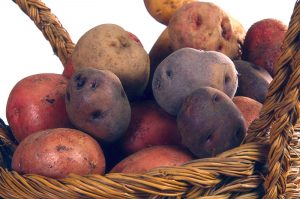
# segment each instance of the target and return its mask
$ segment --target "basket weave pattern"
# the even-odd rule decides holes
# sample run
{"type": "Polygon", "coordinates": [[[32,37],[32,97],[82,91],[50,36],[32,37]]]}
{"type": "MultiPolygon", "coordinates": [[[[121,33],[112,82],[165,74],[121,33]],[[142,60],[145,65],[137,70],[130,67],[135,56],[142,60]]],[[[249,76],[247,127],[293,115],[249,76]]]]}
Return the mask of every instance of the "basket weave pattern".
{"type": "MultiPolygon", "coordinates": [[[[136,174],[108,173],[104,176],[96,175],[79,176],[73,175],[63,179],[57,180],[37,175],[21,175],[9,169],[11,156],[16,146],[8,127],[2,121],[0,125],[0,151],[2,156],[0,160],[0,197],[7,198],[144,198],[189,198],[214,199],[241,198],[245,199],[260,198],[272,199],[277,198],[300,198],[300,181],[299,176],[300,170],[299,145],[298,141],[300,137],[300,106],[299,102],[300,66],[300,2],[297,0],[291,18],[286,36],[282,46],[282,53],[276,64],[274,80],[270,84],[267,96],[259,117],[250,126],[244,143],[240,146],[212,158],[194,160],[182,166],[158,168],[142,175],[136,174]]],[[[13,0],[31,19],[41,31],[52,47],[53,51],[64,65],[74,49],[74,45],[68,33],[46,5],[38,0],[13,0]]]]}

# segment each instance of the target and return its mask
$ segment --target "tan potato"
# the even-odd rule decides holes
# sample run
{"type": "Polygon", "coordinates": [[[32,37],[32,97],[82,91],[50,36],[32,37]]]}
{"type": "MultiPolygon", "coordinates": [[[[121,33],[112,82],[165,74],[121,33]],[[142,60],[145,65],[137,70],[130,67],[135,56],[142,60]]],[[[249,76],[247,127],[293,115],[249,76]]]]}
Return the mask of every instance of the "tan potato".
{"type": "Polygon", "coordinates": [[[171,45],[169,36],[167,28],[163,30],[163,31],[157,39],[156,41],[150,50],[149,54],[150,60],[150,75],[147,87],[145,91],[145,96],[148,98],[153,98],[152,87],[152,81],[154,72],[159,64],[169,55],[173,52],[171,45]]]}
{"type": "Polygon", "coordinates": [[[232,59],[237,59],[241,57],[241,47],[246,33],[242,25],[235,19],[234,19],[218,6],[212,3],[206,2],[191,2],[191,3],[183,5],[171,18],[168,25],[168,29],[172,47],[175,50],[185,47],[189,47],[209,51],[219,51],[226,55],[232,59]]]}
{"type": "Polygon", "coordinates": [[[115,24],[103,24],[95,27],[86,32],[79,40],[76,44],[72,57],[72,63],[73,63],[75,72],[81,68],[86,67],[92,67],[104,70],[109,70],[117,75],[120,80],[129,99],[135,99],[140,97],[143,93],[147,85],[149,78],[150,65],[149,56],[143,47],[134,37],[121,27],[115,24]]]}
{"type": "Polygon", "coordinates": [[[82,175],[95,173],[96,174],[104,174],[105,170],[105,159],[101,147],[92,137],[76,129],[62,128],[56,128],[37,132],[28,136],[19,144],[13,155],[12,162],[12,169],[21,174],[37,174],[53,178],[62,178],[71,173],[82,175]]]}
{"type": "Polygon", "coordinates": [[[174,146],[166,145],[159,145],[145,148],[127,157],[117,164],[110,172],[111,173],[119,172],[124,173],[144,173],[154,168],[165,166],[178,166],[183,164],[193,159],[193,156],[188,150],[174,146]]]}
{"type": "Polygon", "coordinates": [[[176,12],[178,8],[187,3],[195,1],[196,0],[144,0],[144,4],[145,4],[147,10],[152,17],[159,22],[165,25],[167,25],[170,19],[174,12],[176,12]]]}

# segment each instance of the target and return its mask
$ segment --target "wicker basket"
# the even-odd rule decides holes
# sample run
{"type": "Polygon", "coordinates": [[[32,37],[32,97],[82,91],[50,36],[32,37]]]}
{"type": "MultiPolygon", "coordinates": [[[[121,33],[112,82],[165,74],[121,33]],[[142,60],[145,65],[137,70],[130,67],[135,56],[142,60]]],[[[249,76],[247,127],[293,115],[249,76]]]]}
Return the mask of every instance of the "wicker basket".
{"type": "MultiPolygon", "coordinates": [[[[264,104],[259,118],[251,124],[245,143],[238,147],[212,158],[194,160],[182,166],[175,167],[157,168],[143,175],[131,174],[111,173],[104,176],[96,175],[79,176],[75,175],[59,180],[52,179],[37,175],[22,175],[10,170],[10,162],[12,154],[16,146],[8,126],[0,120],[0,165],[0,196],[4,198],[141,198],[189,198],[214,199],[237,198],[249,199],[256,198],[300,198],[299,179],[299,170],[300,166],[299,149],[300,126],[299,117],[300,112],[299,99],[300,67],[300,2],[297,0],[290,22],[287,34],[282,47],[283,51],[276,64],[275,76],[269,87],[267,98],[264,104]]],[[[52,46],[54,52],[64,64],[74,48],[74,45],[67,32],[45,4],[38,0],[13,0],[34,22],[52,46]]]]}

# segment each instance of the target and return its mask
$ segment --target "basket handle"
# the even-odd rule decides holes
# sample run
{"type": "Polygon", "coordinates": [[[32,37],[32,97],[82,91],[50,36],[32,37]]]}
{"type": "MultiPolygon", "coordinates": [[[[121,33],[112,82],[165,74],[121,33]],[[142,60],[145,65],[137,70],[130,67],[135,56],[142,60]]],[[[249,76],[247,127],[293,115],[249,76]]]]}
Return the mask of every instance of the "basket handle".
{"type": "Polygon", "coordinates": [[[62,25],[57,18],[45,4],[39,0],[13,0],[21,9],[26,15],[28,15],[35,24],[40,30],[43,34],[46,39],[48,40],[52,47],[54,54],[58,56],[60,60],[63,65],[67,62],[67,58],[71,55],[75,45],[72,41],[68,32],[64,29],[62,25]]]}
{"type": "Polygon", "coordinates": [[[299,173],[299,169],[300,165],[294,160],[293,165],[297,171],[296,174],[292,172],[288,172],[291,170],[292,159],[299,160],[299,156],[296,152],[299,147],[298,140],[300,137],[299,127],[300,117],[300,105],[299,101],[300,95],[299,87],[300,81],[300,11],[300,2],[297,0],[290,21],[282,46],[282,52],[275,65],[275,74],[273,80],[269,86],[267,97],[263,105],[259,118],[250,125],[246,142],[264,142],[268,141],[270,145],[267,162],[268,166],[268,171],[264,182],[265,194],[264,198],[271,199],[284,195],[288,186],[296,186],[289,184],[299,173]]]}

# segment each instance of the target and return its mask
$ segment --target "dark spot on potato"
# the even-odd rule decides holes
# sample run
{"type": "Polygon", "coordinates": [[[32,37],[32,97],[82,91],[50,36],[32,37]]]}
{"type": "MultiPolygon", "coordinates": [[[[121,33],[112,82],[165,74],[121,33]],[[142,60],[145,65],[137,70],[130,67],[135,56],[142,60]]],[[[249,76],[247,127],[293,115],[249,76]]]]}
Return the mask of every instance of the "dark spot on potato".
{"type": "Polygon", "coordinates": [[[116,47],[117,45],[115,41],[112,41],[109,45],[113,47],[116,47]]]}
{"type": "Polygon", "coordinates": [[[157,9],[156,12],[157,15],[160,15],[161,14],[161,10],[159,9],[157,9]]]}
{"type": "Polygon", "coordinates": [[[212,100],[213,102],[217,102],[220,101],[221,97],[221,95],[220,97],[217,93],[212,96],[212,100]]]}
{"type": "Polygon", "coordinates": [[[157,79],[155,79],[154,83],[154,87],[156,90],[160,90],[161,86],[161,81],[157,79]]]}
{"type": "Polygon", "coordinates": [[[225,74],[224,80],[225,84],[228,84],[229,83],[231,79],[230,76],[226,75],[225,74]]]}
{"type": "Polygon", "coordinates": [[[70,92],[68,90],[66,93],[66,98],[69,103],[70,100],[70,92]]]}
{"type": "Polygon", "coordinates": [[[90,170],[94,170],[95,169],[97,165],[94,161],[90,161],[89,164],[90,170]]]}
{"type": "Polygon", "coordinates": [[[56,100],[52,98],[48,98],[51,97],[47,95],[45,100],[50,104],[53,104],[55,101],[56,100]]]}
{"type": "Polygon", "coordinates": [[[58,145],[57,147],[56,145],[56,150],[59,152],[65,151],[69,151],[73,149],[70,147],[69,147],[62,145],[58,145]]]}
{"type": "Polygon", "coordinates": [[[217,51],[221,51],[223,49],[223,45],[221,44],[219,44],[217,48],[217,51]]]}
{"type": "Polygon", "coordinates": [[[104,112],[100,110],[97,110],[91,113],[91,118],[92,120],[101,119],[105,117],[105,112],[104,112]]]}
{"type": "Polygon", "coordinates": [[[206,138],[206,142],[210,142],[211,141],[213,137],[213,133],[209,133],[207,137],[206,138]]]}
{"type": "Polygon", "coordinates": [[[86,79],[84,76],[83,78],[81,74],[79,74],[75,76],[76,87],[78,90],[82,88],[85,84],[86,83],[86,79]]]}
{"type": "Polygon", "coordinates": [[[223,19],[221,23],[221,30],[222,28],[221,33],[222,37],[226,40],[229,40],[230,39],[232,35],[231,26],[229,19],[229,17],[228,19],[227,17],[223,19]]]}
{"type": "Polygon", "coordinates": [[[93,80],[90,85],[90,87],[93,91],[94,90],[98,87],[97,81],[95,80],[93,80]]]}
{"type": "Polygon", "coordinates": [[[202,25],[202,17],[199,15],[197,15],[194,19],[195,27],[198,28],[202,25]]]}
{"type": "Polygon", "coordinates": [[[130,45],[128,41],[125,37],[122,36],[118,38],[122,48],[123,46],[125,48],[130,46],[130,45]]]}
{"type": "Polygon", "coordinates": [[[171,79],[173,75],[171,70],[167,70],[166,73],[167,77],[171,79]]]}

